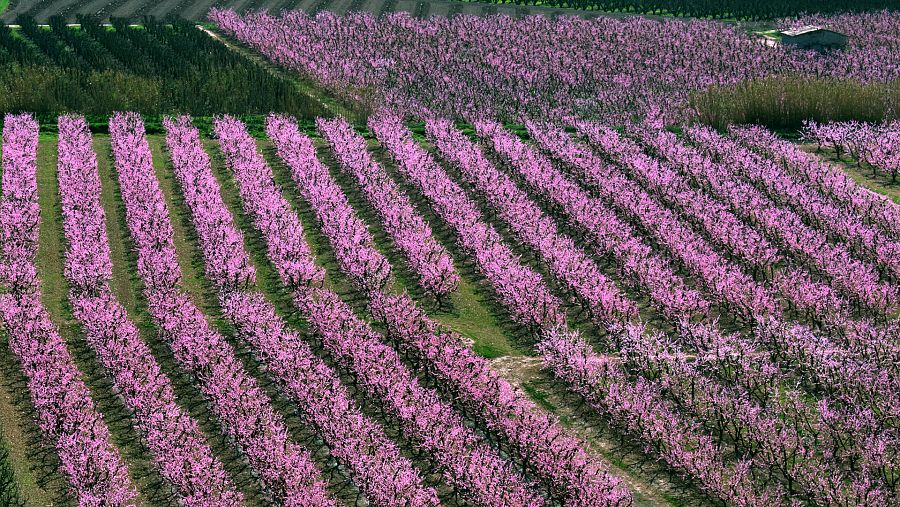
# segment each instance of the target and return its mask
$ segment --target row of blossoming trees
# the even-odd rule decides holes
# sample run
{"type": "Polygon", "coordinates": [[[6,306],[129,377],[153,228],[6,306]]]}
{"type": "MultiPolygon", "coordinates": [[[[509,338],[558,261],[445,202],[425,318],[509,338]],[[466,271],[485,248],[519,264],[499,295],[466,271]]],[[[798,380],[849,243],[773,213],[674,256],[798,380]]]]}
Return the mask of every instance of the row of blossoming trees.
{"type": "MultiPolygon", "coordinates": [[[[273,150],[293,184],[286,191],[246,126],[228,115],[215,119],[216,146],[225,166],[217,169],[189,116],[166,119],[165,146],[211,286],[233,337],[223,335],[185,289],[167,199],[159,185],[141,116],[121,112],[110,120],[112,158],[147,312],[174,364],[161,366],[111,289],[112,265],[96,157],[86,122],[79,116],[59,117],[58,168],[70,305],[88,344],[114,386],[166,486],[165,495],[185,505],[242,505],[251,489],[273,504],[331,506],[350,500],[397,507],[461,502],[489,506],[631,506],[633,495],[607,464],[429,314],[432,300],[447,301],[458,289],[462,259],[509,319],[527,334],[545,369],[595,417],[707,499],[730,505],[894,505],[898,500],[900,304],[900,207],[855,184],[838,169],[757,128],[734,129],[728,136],[697,126],[678,137],[648,123],[628,125],[624,132],[579,120],[574,135],[543,121],[528,121],[528,142],[489,119],[477,119],[472,138],[443,118],[425,118],[426,143],[418,142],[399,116],[382,111],[367,123],[382,152],[378,155],[354,127],[342,119],[318,119],[319,142],[301,132],[291,117],[271,115],[265,125],[273,150]],[[164,370],[174,365],[196,389],[229,450],[223,453],[185,410],[164,370]],[[377,246],[364,216],[378,223],[423,294],[421,301],[393,289],[394,266],[377,246]],[[350,303],[334,290],[306,238],[309,227],[317,228],[334,254],[333,268],[360,296],[350,303]],[[275,305],[257,281],[258,261],[271,266],[289,298],[290,311],[275,305]],[[299,441],[272,395],[289,401],[315,438],[299,441]],[[225,455],[237,456],[256,484],[251,488],[232,477],[225,455]],[[304,224],[285,192],[292,192],[308,207],[314,222],[304,224]],[[236,204],[225,204],[218,169],[236,186],[236,204]],[[347,198],[348,184],[359,192],[365,216],[347,198]],[[250,351],[252,359],[242,359],[236,346],[250,351]]],[[[37,270],[37,124],[29,115],[8,116],[4,122],[0,323],[26,378],[45,446],[55,450],[74,497],[83,505],[135,504],[137,489],[64,343],[41,302],[37,270]]]]}
{"type": "Polygon", "coordinates": [[[900,172],[900,122],[878,125],[862,122],[840,122],[821,124],[807,121],[803,133],[806,140],[817,144],[819,150],[826,147],[832,150],[840,161],[846,155],[860,167],[864,164],[872,170],[874,176],[889,175],[893,183],[897,183],[897,177],[900,172]]]}

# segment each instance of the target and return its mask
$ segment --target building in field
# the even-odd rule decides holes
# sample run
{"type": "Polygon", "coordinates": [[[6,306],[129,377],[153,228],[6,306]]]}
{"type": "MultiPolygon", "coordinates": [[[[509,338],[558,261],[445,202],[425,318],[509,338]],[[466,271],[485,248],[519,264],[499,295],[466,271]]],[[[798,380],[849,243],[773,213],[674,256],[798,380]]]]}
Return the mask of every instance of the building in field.
{"type": "Polygon", "coordinates": [[[816,50],[820,51],[828,49],[845,49],[848,43],[848,36],[835,31],[818,26],[809,25],[793,29],[785,30],[780,32],[781,42],[784,46],[793,46],[801,49],[816,50]]]}

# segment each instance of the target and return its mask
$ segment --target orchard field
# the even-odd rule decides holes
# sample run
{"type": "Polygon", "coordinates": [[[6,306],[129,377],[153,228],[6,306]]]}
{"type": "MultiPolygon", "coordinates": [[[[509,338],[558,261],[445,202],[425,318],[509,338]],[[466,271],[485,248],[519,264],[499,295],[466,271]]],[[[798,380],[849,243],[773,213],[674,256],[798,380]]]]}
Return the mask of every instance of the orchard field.
{"type": "Polygon", "coordinates": [[[771,26],[828,25],[851,36],[847,49],[818,52],[765,45],[741,22],[637,16],[636,6],[605,6],[611,16],[468,16],[426,10],[378,15],[316,5],[308,13],[253,1],[238,5],[20,2],[0,29],[0,168],[0,505],[289,506],[892,506],[900,502],[900,123],[900,12],[867,12],[811,14],[755,9],[749,15],[681,12],[701,17],[765,18],[771,26]],[[162,19],[170,11],[198,21],[162,19]]]}

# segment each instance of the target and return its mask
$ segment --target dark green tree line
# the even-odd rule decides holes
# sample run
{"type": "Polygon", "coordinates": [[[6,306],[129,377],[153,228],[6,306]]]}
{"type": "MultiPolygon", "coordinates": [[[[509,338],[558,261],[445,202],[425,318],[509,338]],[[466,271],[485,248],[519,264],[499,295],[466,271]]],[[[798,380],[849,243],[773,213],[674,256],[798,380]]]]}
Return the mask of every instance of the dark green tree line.
{"type": "Polygon", "coordinates": [[[327,114],[318,103],[300,91],[293,82],[235,52],[186,21],[160,22],[148,17],[141,26],[131,26],[125,19],[112,19],[112,26],[102,24],[95,18],[81,16],[80,26],[68,27],[60,17],[52,18],[49,27],[37,25],[32,18],[20,18],[20,29],[0,28],[0,111],[28,111],[40,113],[71,111],[102,115],[118,110],[135,110],[145,114],[188,113],[199,117],[225,113],[249,115],[282,112],[306,118],[327,114]]]}
{"type": "Polygon", "coordinates": [[[768,20],[816,13],[827,14],[849,12],[862,12],[898,8],[898,2],[893,0],[701,0],[493,0],[497,3],[512,3],[520,5],[539,5],[611,12],[629,12],[643,14],[657,14],[704,18],[724,18],[746,20],[768,20]]]}

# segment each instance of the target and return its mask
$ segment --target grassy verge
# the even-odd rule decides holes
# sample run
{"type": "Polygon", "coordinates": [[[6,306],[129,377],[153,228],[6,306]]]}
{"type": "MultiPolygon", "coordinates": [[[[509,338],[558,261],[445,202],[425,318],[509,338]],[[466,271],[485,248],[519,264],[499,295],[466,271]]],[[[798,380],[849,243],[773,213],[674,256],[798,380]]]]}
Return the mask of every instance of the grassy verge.
{"type": "Polygon", "coordinates": [[[475,352],[489,359],[507,356],[522,356],[532,354],[521,334],[523,329],[513,323],[501,305],[496,302],[493,291],[484,280],[472,258],[458,246],[456,232],[433,212],[427,199],[409,182],[401,175],[387,151],[373,140],[369,145],[374,160],[381,164],[388,174],[410,198],[413,206],[431,227],[435,239],[447,249],[460,276],[459,289],[451,295],[449,308],[429,310],[429,315],[437,321],[472,340],[472,347],[475,352]]]}
{"type": "Polygon", "coordinates": [[[889,178],[872,178],[870,171],[851,165],[844,165],[844,170],[850,177],[860,185],[873,191],[886,196],[898,204],[900,204],[900,184],[895,184],[890,182],[889,178]]]}
{"type": "Polygon", "coordinates": [[[506,356],[519,356],[525,354],[521,349],[513,344],[500,327],[496,318],[490,310],[476,288],[476,284],[466,276],[461,275],[459,289],[451,296],[452,310],[431,312],[431,316],[437,321],[471,340],[474,352],[488,359],[492,359],[506,356]]]}
{"type": "Polygon", "coordinates": [[[106,230],[111,253],[113,278],[111,286],[116,298],[132,318],[138,313],[136,292],[131,283],[132,277],[137,275],[129,271],[128,265],[124,260],[127,250],[125,235],[118,223],[116,210],[118,205],[115,196],[115,189],[109,176],[113,170],[109,154],[111,150],[109,137],[104,136],[94,136],[94,150],[97,155],[98,167],[101,184],[101,204],[105,211],[106,217],[106,230]]]}

